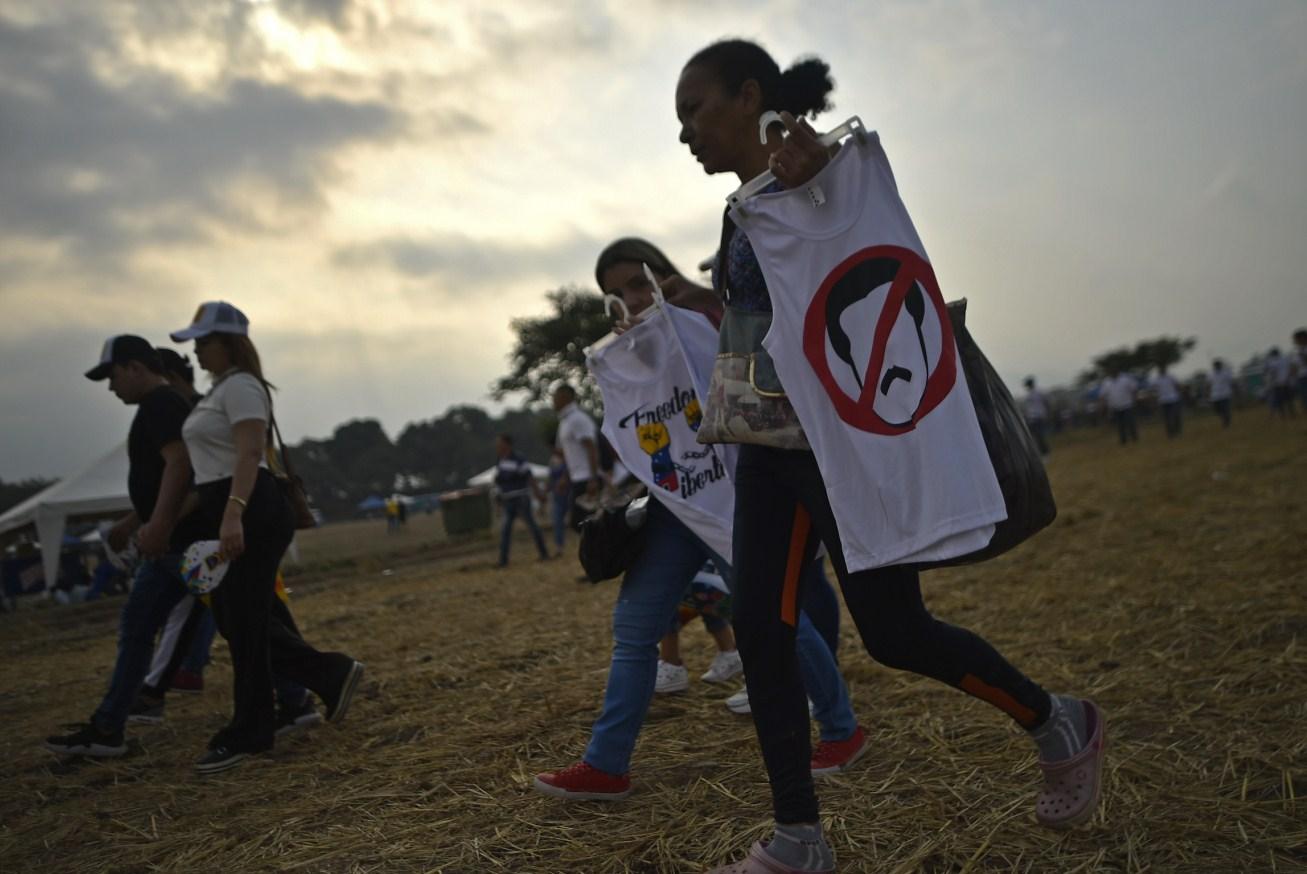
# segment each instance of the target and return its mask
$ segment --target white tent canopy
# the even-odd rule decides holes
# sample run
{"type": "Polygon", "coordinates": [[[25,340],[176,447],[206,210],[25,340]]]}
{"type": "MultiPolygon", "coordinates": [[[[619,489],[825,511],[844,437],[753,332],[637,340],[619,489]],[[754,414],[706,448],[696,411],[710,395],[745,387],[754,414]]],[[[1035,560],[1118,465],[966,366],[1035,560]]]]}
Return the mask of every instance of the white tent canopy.
{"type": "Polygon", "coordinates": [[[131,504],[127,493],[128,459],[125,441],[82,470],[63,479],[5,512],[0,518],[0,535],[34,524],[41,547],[47,592],[55,585],[66,522],[69,517],[103,515],[107,516],[130,510],[131,504]]]}
{"type": "MultiPolygon", "coordinates": [[[[497,470],[497,466],[493,466],[470,478],[467,482],[467,487],[488,487],[493,485],[497,470]]],[[[548,480],[549,474],[549,468],[544,465],[529,463],[534,480],[548,480]]]]}

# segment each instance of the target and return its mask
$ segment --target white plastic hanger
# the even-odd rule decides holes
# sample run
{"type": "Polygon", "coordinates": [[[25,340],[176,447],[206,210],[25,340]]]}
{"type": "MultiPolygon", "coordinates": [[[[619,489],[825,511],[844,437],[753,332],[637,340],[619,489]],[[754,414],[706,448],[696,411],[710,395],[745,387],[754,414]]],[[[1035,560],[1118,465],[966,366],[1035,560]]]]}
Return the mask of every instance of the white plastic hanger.
{"type": "MultiPolygon", "coordinates": [[[[818,142],[824,147],[829,148],[848,136],[853,136],[860,146],[867,141],[867,132],[859,116],[852,116],[840,125],[819,137],[818,142]]],[[[744,201],[755,195],[776,181],[773,173],[769,169],[745,183],[726,199],[732,209],[741,209],[744,201]]],[[[764,144],[768,142],[767,128],[781,120],[778,112],[770,111],[763,114],[759,120],[759,131],[760,141],[764,144]]],[[[818,187],[809,186],[815,190],[809,192],[815,206],[825,201],[818,187]]]]}
{"type": "MultiPolygon", "coordinates": [[[[636,323],[652,320],[662,314],[665,300],[658,282],[648,264],[642,262],[642,269],[652,287],[653,305],[640,313],[632,316],[627,305],[618,295],[604,294],[605,314],[611,318],[613,308],[617,307],[621,313],[621,321],[631,324],[633,328],[636,323]]],[[[622,334],[611,332],[584,350],[586,356],[599,351],[630,333],[630,329],[622,334]]],[[[634,348],[635,336],[628,337],[629,348],[634,348]]]]}
{"type": "Polygon", "coordinates": [[[665,304],[665,299],[661,290],[661,286],[647,263],[642,262],[642,268],[645,275],[652,287],[652,294],[654,302],[654,306],[661,310],[665,304]]]}

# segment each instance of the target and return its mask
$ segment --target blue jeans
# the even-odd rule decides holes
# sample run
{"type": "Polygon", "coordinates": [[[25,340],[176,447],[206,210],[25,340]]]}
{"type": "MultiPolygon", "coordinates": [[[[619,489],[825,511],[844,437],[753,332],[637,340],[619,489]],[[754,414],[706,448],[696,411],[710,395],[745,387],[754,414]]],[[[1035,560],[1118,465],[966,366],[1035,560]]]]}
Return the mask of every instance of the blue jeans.
{"type": "Polygon", "coordinates": [[[197,675],[201,675],[209,662],[212,643],[217,631],[215,618],[211,610],[205,609],[196,629],[188,652],[181,666],[184,670],[197,675]]]}
{"type": "Polygon", "coordinates": [[[840,603],[833,587],[825,573],[823,559],[819,557],[810,566],[804,577],[804,588],[801,612],[807,615],[815,629],[829,648],[834,662],[838,664],[839,633],[840,623],[840,603]]]}
{"type": "MultiPolygon", "coordinates": [[[[707,559],[714,562],[729,587],[734,586],[729,564],[715,554],[661,503],[655,498],[649,502],[645,548],[624,577],[615,607],[613,623],[614,649],[601,713],[593,726],[584,762],[614,776],[627,774],[637,738],[654,693],[659,643],[686,587],[707,559]]],[[[823,740],[846,740],[857,728],[845,685],[828,647],[805,614],[801,611],[796,641],[805,688],[812,699],[823,740]]]]}
{"type": "Polygon", "coordinates": [[[533,515],[529,496],[521,495],[504,499],[502,504],[503,514],[499,555],[499,564],[502,566],[507,564],[511,544],[512,526],[515,519],[519,515],[523,517],[532,536],[541,558],[548,558],[542,535],[533,515]]]}
{"type": "Polygon", "coordinates": [[[570,505],[569,495],[559,495],[551,491],[550,500],[551,523],[553,539],[557,550],[561,553],[564,546],[565,534],[567,523],[567,515],[570,505]]]}
{"type": "Polygon", "coordinates": [[[143,561],[136,571],[134,583],[121,614],[118,653],[108,691],[91,719],[101,731],[117,732],[124,728],[133,702],[149,670],[153,654],[155,636],[165,623],[170,612],[188,593],[180,574],[181,555],[168,555],[158,559],[143,561]]]}

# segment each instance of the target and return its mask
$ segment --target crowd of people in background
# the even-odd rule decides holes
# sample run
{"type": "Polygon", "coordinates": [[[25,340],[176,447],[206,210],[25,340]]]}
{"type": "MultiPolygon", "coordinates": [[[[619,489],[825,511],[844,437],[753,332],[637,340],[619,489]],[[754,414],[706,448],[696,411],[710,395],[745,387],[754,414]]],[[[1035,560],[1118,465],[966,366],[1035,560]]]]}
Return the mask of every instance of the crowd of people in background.
{"type": "Polygon", "coordinates": [[[1213,359],[1210,370],[1182,384],[1167,365],[1159,365],[1152,376],[1116,369],[1078,393],[1062,391],[1056,400],[1037,386],[1034,376],[1024,379],[1023,408],[1026,422],[1043,455],[1049,452],[1049,434],[1074,425],[1098,425],[1100,411],[1112,424],[1122,446],[1139,440],[1138,420],[1142,409],[1157,413],[1168,440],[1182,435],[1185,410],[1207,406],[1226,429],[1232,424],[1234,400],[1242,393],[1250,401],[1262,400],[1273,418],[1294,419],[1300,407],[1307,414],[1307,328],[1293,331],[1293,349],[1285,355],[1275,346],[1246,368],[1242,378],[1222,358],[1213,359]]]}

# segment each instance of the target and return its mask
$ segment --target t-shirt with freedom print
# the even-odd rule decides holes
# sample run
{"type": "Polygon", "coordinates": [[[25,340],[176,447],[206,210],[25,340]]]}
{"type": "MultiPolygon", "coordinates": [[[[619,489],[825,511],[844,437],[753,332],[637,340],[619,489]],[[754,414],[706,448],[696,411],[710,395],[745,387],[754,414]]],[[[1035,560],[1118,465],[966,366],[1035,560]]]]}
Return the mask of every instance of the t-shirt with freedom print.
{"type": "Polygon", "coordinates": [[[718,335],[707,316],[669,305],[652,311],[618,339],[589,354],[587,362],[603,396],[605,411],[602,430],[623,464],[682,522],[719,556],[729,561],[734,503],[733,471],[736,454],[735,447],[699,444],[695,439],[703,416],[699,398],[716,354],[718,335]]]}

